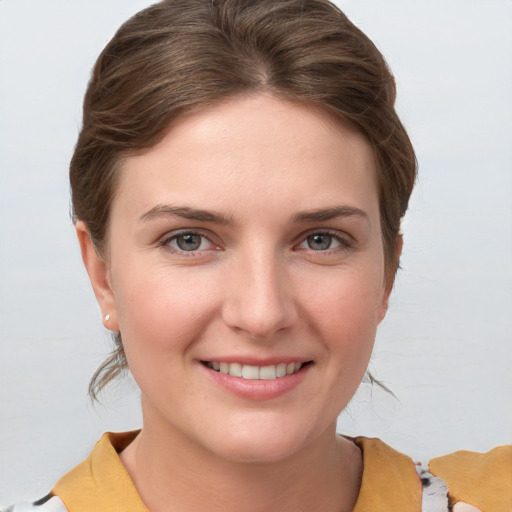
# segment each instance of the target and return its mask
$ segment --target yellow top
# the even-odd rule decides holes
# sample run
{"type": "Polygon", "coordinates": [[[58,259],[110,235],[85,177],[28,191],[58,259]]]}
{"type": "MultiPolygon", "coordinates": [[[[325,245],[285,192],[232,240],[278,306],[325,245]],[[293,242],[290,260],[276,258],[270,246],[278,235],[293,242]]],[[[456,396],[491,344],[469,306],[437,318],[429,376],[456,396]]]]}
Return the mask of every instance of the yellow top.
{"type": "Polygon", "coordinates": [[[52,493],[61,498],[69,512],[149,512],[138,494],[132,481],[118,455],[137,435],[138,431],[118,434],[105,433],[95,447],[89,457],[64,476],[55,486],[52,493]]]}
{"type": "Polygon", "coordinates": [[[484,454],[466,451],[459,451],[449,455],[431,460],[428,467],[432,473],[441,476],[447,484],[450,490],[450,497],[453,502],[463,501],[472,505],[485,512],[512,512],[512,445],[496,447],[489,452],[484,454]]]}
{"type": "MultiPolygon", "coordinates": [[[[134,439],[138,432],[120,434],[106,433],[97,444],[89,457],[61,479],[53,489],[53,494],[61,498],[69,512],[148,512],[118,455],[120,451],[134,439]]],[[[461,452],[432,460],[431,471],[445,480],[453,491],[453,503],[460,500],[475,505],[484,512],[512,512],[512,447],[505,446],[484,454],[461,452]]],[[[394,450],[378,439],[359,437],[354,440],[363,452],[364,468],[360,492],[354,512],[419,512],[421,507],[422,486],[413,462],[410,458],[394,450]]]]}

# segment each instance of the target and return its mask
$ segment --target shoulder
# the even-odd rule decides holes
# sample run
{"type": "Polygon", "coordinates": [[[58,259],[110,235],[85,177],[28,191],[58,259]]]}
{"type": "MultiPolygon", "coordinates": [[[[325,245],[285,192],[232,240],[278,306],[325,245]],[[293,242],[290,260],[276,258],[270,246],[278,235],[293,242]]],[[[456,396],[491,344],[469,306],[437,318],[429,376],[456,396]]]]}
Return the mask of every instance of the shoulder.
{"type": "Polygon", "coordinates": [[[68,512],[64,504],[60,498],[51,494],[44,498],[33,503],[19,503],[15,505],[11,506],[6,509],[2,509],[0,512],[68,512]]]}
{"type": "Polygon", "coordinates": [[[497,447],[486,453],[480,453],[468,451],[460,451],[431,460],[429,464],[429,471],[445,481],[449,489],[450,500],[454,505],[460,502],[470,503],[482,510],[493,512],[510,512],[512,508],[512,445],[497,447]]]}
{"type": "Polygon", "coordinates": [[[25,502],[15,504],[5,509],[1,508],[0,512],[65,512],[83,510],[98,512],[109,510],[128,510],[132,512],[148,512],[142,504],[137,507],[133,505],[137,500],[137,495],[134,487],[119,458],[118,453],[125,446],[136,436],[138,432],[120,433],[121,434],[105,433],[97,443],[90,456],[62,477],[55,485],[49,495],[33,503],[25,502]]]}
{"type": "Polygon", "coordinates": [[[371,509],[380,511],[390,510],[389,504],[393,504],[393,510],[399,511],[420,510],[424,512],[512,512],[512,446],[498,447],[487,453],[459,452],[434,459],[428,464],[428,468],[416,463],[410,458],[394,450],[378,439],[358,438],[353,439],[363,452],[364,466],[360,500],[361,507],[354,509],[358,512],[371,509]]]}

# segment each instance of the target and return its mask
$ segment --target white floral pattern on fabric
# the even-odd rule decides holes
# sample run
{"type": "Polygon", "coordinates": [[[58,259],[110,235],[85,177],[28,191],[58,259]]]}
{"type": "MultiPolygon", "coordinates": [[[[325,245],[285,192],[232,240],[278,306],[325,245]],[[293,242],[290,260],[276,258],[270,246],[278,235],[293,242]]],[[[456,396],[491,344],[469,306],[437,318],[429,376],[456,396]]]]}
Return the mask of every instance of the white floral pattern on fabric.
{"type": "Polygon", "coordinates": [[[419,465],[417,465],[416,470],[421,481],[422,485],[422,505],[421,512],[449,512],[448,488],[444,480],[433,475],[419,465]]]}
{"type": "Polygon", "coordinates": [[[462,502],[456,503],[451,509],[449,502],[448,493],[449,489],[444,480],[433,475],[418,464],[416,470],[422,483],[422,505],[421,512],[482,512],[481,510],[472,505],[462,502]]]}
{"type": "Polygon", "coordinates": [[[26,503],[20,503],[12,506],[1,512],[68,512],[68,511],[63,503],[60,498],[56,496],[41,504],[26,503]]]}
{"type": "MultiPolygon", "coordinates": [[[[458,502],[453,508],[449,507],[448,488],[444,480],[433,475],[419,465],[417,465],[416,470],[422,484],[422,505],[421,512],[482,512],[478,508],[462,502],[458,502]]],[[[68,512],[61,499],[55,496],[41,503],[22,503],[12,506],[1,512],[68,512]]]]}

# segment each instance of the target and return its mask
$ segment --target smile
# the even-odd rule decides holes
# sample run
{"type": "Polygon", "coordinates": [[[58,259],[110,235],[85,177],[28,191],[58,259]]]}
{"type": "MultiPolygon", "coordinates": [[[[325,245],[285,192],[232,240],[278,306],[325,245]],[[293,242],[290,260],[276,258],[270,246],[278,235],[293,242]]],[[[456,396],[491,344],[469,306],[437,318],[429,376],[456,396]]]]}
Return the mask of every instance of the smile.
{"type": "Polygon", "coordinates": [[[247,365],[235,362],[233,363],[204,361],[203,364],[210,369],[222,374],[249,380],[271,380],[291,375],[297,372],[310,362],[302,363],[298,362],[286,363],[280,363],[275,365],[259,366],[247,365]]]}

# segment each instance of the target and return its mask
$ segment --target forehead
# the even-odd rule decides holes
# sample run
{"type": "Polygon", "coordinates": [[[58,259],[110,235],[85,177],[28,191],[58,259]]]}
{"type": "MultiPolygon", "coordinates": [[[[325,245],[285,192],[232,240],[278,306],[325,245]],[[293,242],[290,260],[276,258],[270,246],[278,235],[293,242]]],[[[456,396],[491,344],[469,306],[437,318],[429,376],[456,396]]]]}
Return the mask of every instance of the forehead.
{"type": "Polygon", "coordinates": [[[177,121],[159,143],[144,154],[127,158],[121,168],[120,187],[112,209],[124,199],[146,209],[153,203],[195,202],[213,208],[247,209],[251,206],[287,205],[308,209],[317,208],[317,203],[340,202],[373,203],[377,196],[377,185],[375,165],[372,149],[363,135],[331,114],[319,108],[295,103],[265,94],[259,94],[229,100],[198,112],[184,116],[177,121]],[[233,204],[220,204],[231,199],[233,204]]]}

